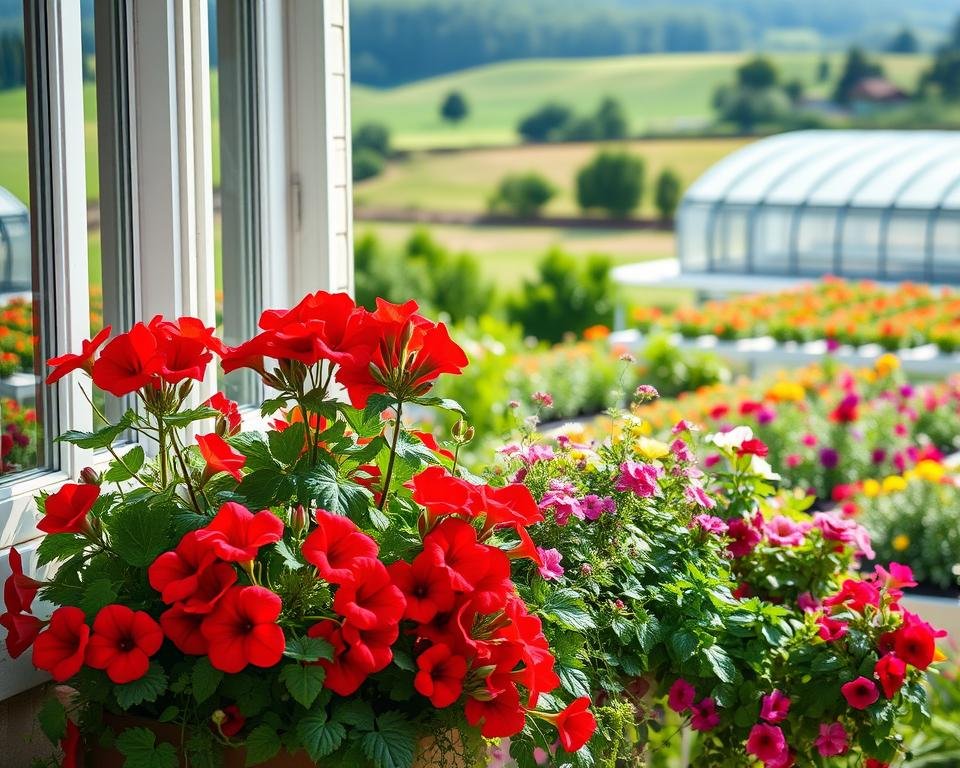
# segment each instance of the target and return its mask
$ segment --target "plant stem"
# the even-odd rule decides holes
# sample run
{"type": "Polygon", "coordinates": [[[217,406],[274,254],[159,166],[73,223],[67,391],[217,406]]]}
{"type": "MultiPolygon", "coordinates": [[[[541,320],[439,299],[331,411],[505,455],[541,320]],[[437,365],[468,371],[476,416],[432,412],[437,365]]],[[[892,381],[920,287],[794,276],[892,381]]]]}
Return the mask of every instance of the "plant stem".
{"type": "Polygon", "coordinates": [[[385,507],[390,488],[399,437],[401,429],[402,401],[397,401],[395,427],[391,445],[389,458],[384,480],[382,495],[378,508],[382,511],[385,507]]]}
{"type": "Polygon", "coordinates": [[[183,475],[184,482],[186,486],[192,503],[198,514],[202,515],[203,511],[200,505],[193,487],[189,474],[188,467],[182,453],[176,437],[175,433],[171,433],[171,444],[175,455],[180,465],[183,475]]]}
{"type": "Polygon", "coordinates": [[[168,473],[166,443],[166,431],[162,416],[158,414],[158,436],[160,464],[161,482],[161,487],[166,488],[168,481],[168,473]]]}

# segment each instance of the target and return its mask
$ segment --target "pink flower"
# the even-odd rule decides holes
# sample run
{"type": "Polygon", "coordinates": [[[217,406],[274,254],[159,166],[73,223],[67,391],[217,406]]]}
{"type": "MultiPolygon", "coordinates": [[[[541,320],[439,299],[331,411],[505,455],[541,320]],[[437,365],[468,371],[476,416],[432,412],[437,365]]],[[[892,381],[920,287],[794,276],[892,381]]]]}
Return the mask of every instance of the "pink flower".
{"type": "Polygon", "coordinates": [[[838,722],[830,724],[822,723],[819,727],[819,735],[814,743],[821,757],[830,757],[844,755],[849,750],[848,736],[844,726],[838,722]]]}
{"type": "Polygon", "coordinates": [[[780,728],[766,723],[761,723],[753,726],[746,744],[746,751],[768,766],[773,765],[782,765],[785,758],[789,754],[785,738],[780,728]]]}
{"type": "Polygon", "coordinates": [[[704,459],[704,467],[708,469],[713,467],[717,465],[721,460],[721,456],[718,454],[708,454],[704,459]]]}
{"type": "Polygon", "coordinates": [[[851,707],[858,710],[863,710],[870,706],[878,700],[879,694],[877,687],[871,680],[862,676],[841,686],[841,692],[851,707]]]}
{"type": "Polygon", "coordinates": [[[668,696],[668,704],[669,708],[676,712],[681,713],[691,708],[693,704],[696,694],[693,686],[682,678],[678,678],[670,688],[668,696]]]}
{"type": "Polygon", "coordinates": [[[773,724],[779,723],[786,719],[789,712],[791,702],[788,696],[776,689],[769,694],[763,697],[760,715],[761,719],[773,724]]]}
{"type": "Polygon", "coordinates": [[[813,447],[817,445],[817,438],[812,434],[805,434],[802,438],[802,442],[805,446],[809,447],[813,447]]]}
{"type": "Polygon", "coordinates": [[[729,551],[733,557],[744,557],[754,550],[761,540],[761,534],[749,521],[741,517],[737,517],[727,521],[729,535],[732,540],[728,546],[729,551]]]}
{"type": "Polygon", "coordinates": [[[912,570],[909,566],[894,562],[889,563],[889,571],[878,564],[875,567],[875,574],[877,581],[882,582],[887,589],[900,590],[898,589],[909,588],[917,586],[912,570]]]}
{"type": "Polygon", "coordinates": [[[813,519],[813,526],[821,530],[824,539],[853,544],[859,554],[863,555],[872,560],[876,556],[871,545],[869,535],[864,528],[853,520],[836,514],[828,513],[815,513],[813,519]]]}
{"type": "Polygon", "coordinates": [[[803,463],[803,457],[798,454],[791,453],[786,456],[784,460],[787,467],[792,469],[797,467],[803,463]]]}
{"type": "Polygon", "coordinates": [[[594,521],[600,518],[604,514],[613,514],[616,510],[616,503],[614,499],[610,497],[600,497],[594,494],[590,494],[580,499],[580,508],[584,517],[588,520],[594,521]]]}
{"type": "Polygon", "coordinates": [[[641,403],[659,398],[659,393],[656,388],[651,385],[645,384],[641,384],[636,388],[635,393],[636,398],[640,400],[641,403]]]}
{"type": "Polygon", "coordinates": [[[558,580],[563,577],[565,570],[560,564],[562,557],[561,553],[556,549],[543,549],[538,547],[537,550],[540,556],[542,563],[539,567],[539,572],[542,578],[546,580],[558,580]]]}
{"type": "Polygon", "coordinates": [[[566,525],[571,516],[582,520],[585,516],[579,500],[564,489],[551,490],[546,493],[539,503],[539,508],[544,510],[553,509],[555,522],[559,525],[566,525]]]}
{"type": "Polygon", "coordinates": [[[699,431],[699,427],[696,425],[684,419],[680,419],[672,428],[672,434],[678,434],[684,432],[690,432],[699,431]]]}
{"type": "Polygon", "coordinates": [[[720,717],[716,710],[715,702],[713,698],[708,697],[696,704],[692,705],[691,727],[695,730],[703,732],[712,730],[718,726],[720,722],[720,717]]]}
{"type": "Polygon", "coordinates": [[[827,642],[833,642],[843,637],[847,631],[847,625],[844,621],[837,620],[827,616],[822,616],[817,619],[819,626],[818,634],[820,638],[827,642]]]}
{"type": "Polygon", "coordinates": [[[809,592],[804,592],[797,597],[797,605],[803,612],[813,612],[817,610],[821,607],[821,602],[809,592]]]}
{"type": "Polygon", "coordinates": [[[706,532],[718,535],[726,534],[728,530],[727,524],[721,519],[712,515],[705,514],[701,514],[694,517],[690,526],[697,526],[706,532]]]}
{"type": "Polygon", "coordinates": [[[652,464],[641,462],[627,461],[620,465],[620,475],[617,481],[616,490],[624,492],[632,492],[641,497],[649,497],[659,493],[659,487],[656,480],[662,475],[662,469],[652,464]]]}
{"type": "Polygon", "coordinates": [[[533,402],[542,407],[549,408],[553,406],[554,402],[552,395],[543,391],[538,391],[533,393],[532,398],[533,402]]]}
{"type": "Polygon", "coordinates": [[[684,494],[688,501],[705,509],[712,509],[716,506],[716,502],[710,497],[698,483],[692,483],[684,489],[684,494]]]}
{"type": "Polygon", "coordinates": [[[804,543],[806,527],[782,515],[778,515],[764,524],[764,531],[770,543],[779,546],[798,546],[804,543]]]}
{"type": "Polygon", "coordinates": [[[693,461],[693,456],[687,444],[683,439],[677,438],[670,444],[670,450],[679,462],[689,463],[693,461]]]}

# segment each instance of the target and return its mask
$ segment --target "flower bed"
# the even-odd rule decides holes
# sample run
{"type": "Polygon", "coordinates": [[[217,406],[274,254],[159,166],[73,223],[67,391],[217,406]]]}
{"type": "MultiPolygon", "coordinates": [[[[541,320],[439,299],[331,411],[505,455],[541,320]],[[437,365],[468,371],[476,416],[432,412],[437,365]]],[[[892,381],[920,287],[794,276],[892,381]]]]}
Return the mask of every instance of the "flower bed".
{"type": "Polygon", "coordinates": [[[851,282],[836,278],[826,278],[822,282],[775,294],[761,294],[708,302],[699,307],[680,307],[667,316],[655,308],[640,307],[633,312],[634,323],[642,332],[656,329],[676,331],[687,337],[714,335],[723,339],[738,339],[770,336],[779,341],[805,342],[822,339],[836,343],[859,345],[875,343],[890,351],[934,343],[945,353],[960,350],[960,293],[949,289],[935,290],[926,285],[905,283],[892,291],[869,281],[851,282]]]}

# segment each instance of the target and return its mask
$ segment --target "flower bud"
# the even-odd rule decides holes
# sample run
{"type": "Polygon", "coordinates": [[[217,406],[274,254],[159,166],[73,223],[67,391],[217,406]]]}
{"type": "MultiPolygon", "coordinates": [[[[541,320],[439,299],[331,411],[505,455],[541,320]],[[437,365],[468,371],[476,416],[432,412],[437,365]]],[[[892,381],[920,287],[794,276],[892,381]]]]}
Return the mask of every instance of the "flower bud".
{"type": "Polygon", "coordinates": [[[465,420],[461,418],[453,425],[451,432],[455,441],[461,445],[469,443],[473,438],[475,434],[474,428],[468,424],[465,420]]]}
{"type": "Polygon", "coordinates": [[[590,563],[583,563],[580,569],[581,575],[585,576],[589,576],[593,573],[593,569],[590,563]]]}
{"type": "Polygon", "coordinates": [[[299,537],[307,527],[308,521],[308,515],[304,505],[297,505],[292,511],[290,519],[290,525],[295,537],[299,537]]]}
{"type": "Polygon", "coordinates": [[[80,473],[80,481],[84,484],[100,486],[102,483],[102,475],[91,467],[84,467],[80,473]]]}
{"type": "Polygon", "coordinates": [[[216,709],[211,715],[211,720],[215,725],[220,726],[225,722],[228,718],[227,714],[221,709],[216,709]]]}

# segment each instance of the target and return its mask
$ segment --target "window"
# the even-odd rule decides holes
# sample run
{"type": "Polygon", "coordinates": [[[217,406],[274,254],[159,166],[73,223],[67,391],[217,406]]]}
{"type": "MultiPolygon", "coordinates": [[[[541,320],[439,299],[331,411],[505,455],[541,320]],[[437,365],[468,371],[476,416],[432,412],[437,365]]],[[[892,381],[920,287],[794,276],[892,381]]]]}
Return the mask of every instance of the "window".
{"type": "Polygon", "coordinates": [[[884,277],[891,279],[921,278],[925,276],[927,248],[927,238],[930,216],[928,212],[893,211],[888,221],[884,246],[884,277]]]}
{"type": "Polygon", "coordinates": [[[796,242],[795,247],[798,273],[805,276],[819,276],[835,272],[835,257],[837,214],[836,209],[826,208],[801,208],[795,215],[800,218],[796,226],[796,242]]]}
{"type": "Polygon", "coordinates": [[[790,258],[791,232],[793,218],[792,209],[783,207],[766,207],[759,210],[753,220],[753,241],[755,245],[753,253],[753,271],[766,274],[783,274],[791,269],[790,258]]]}

